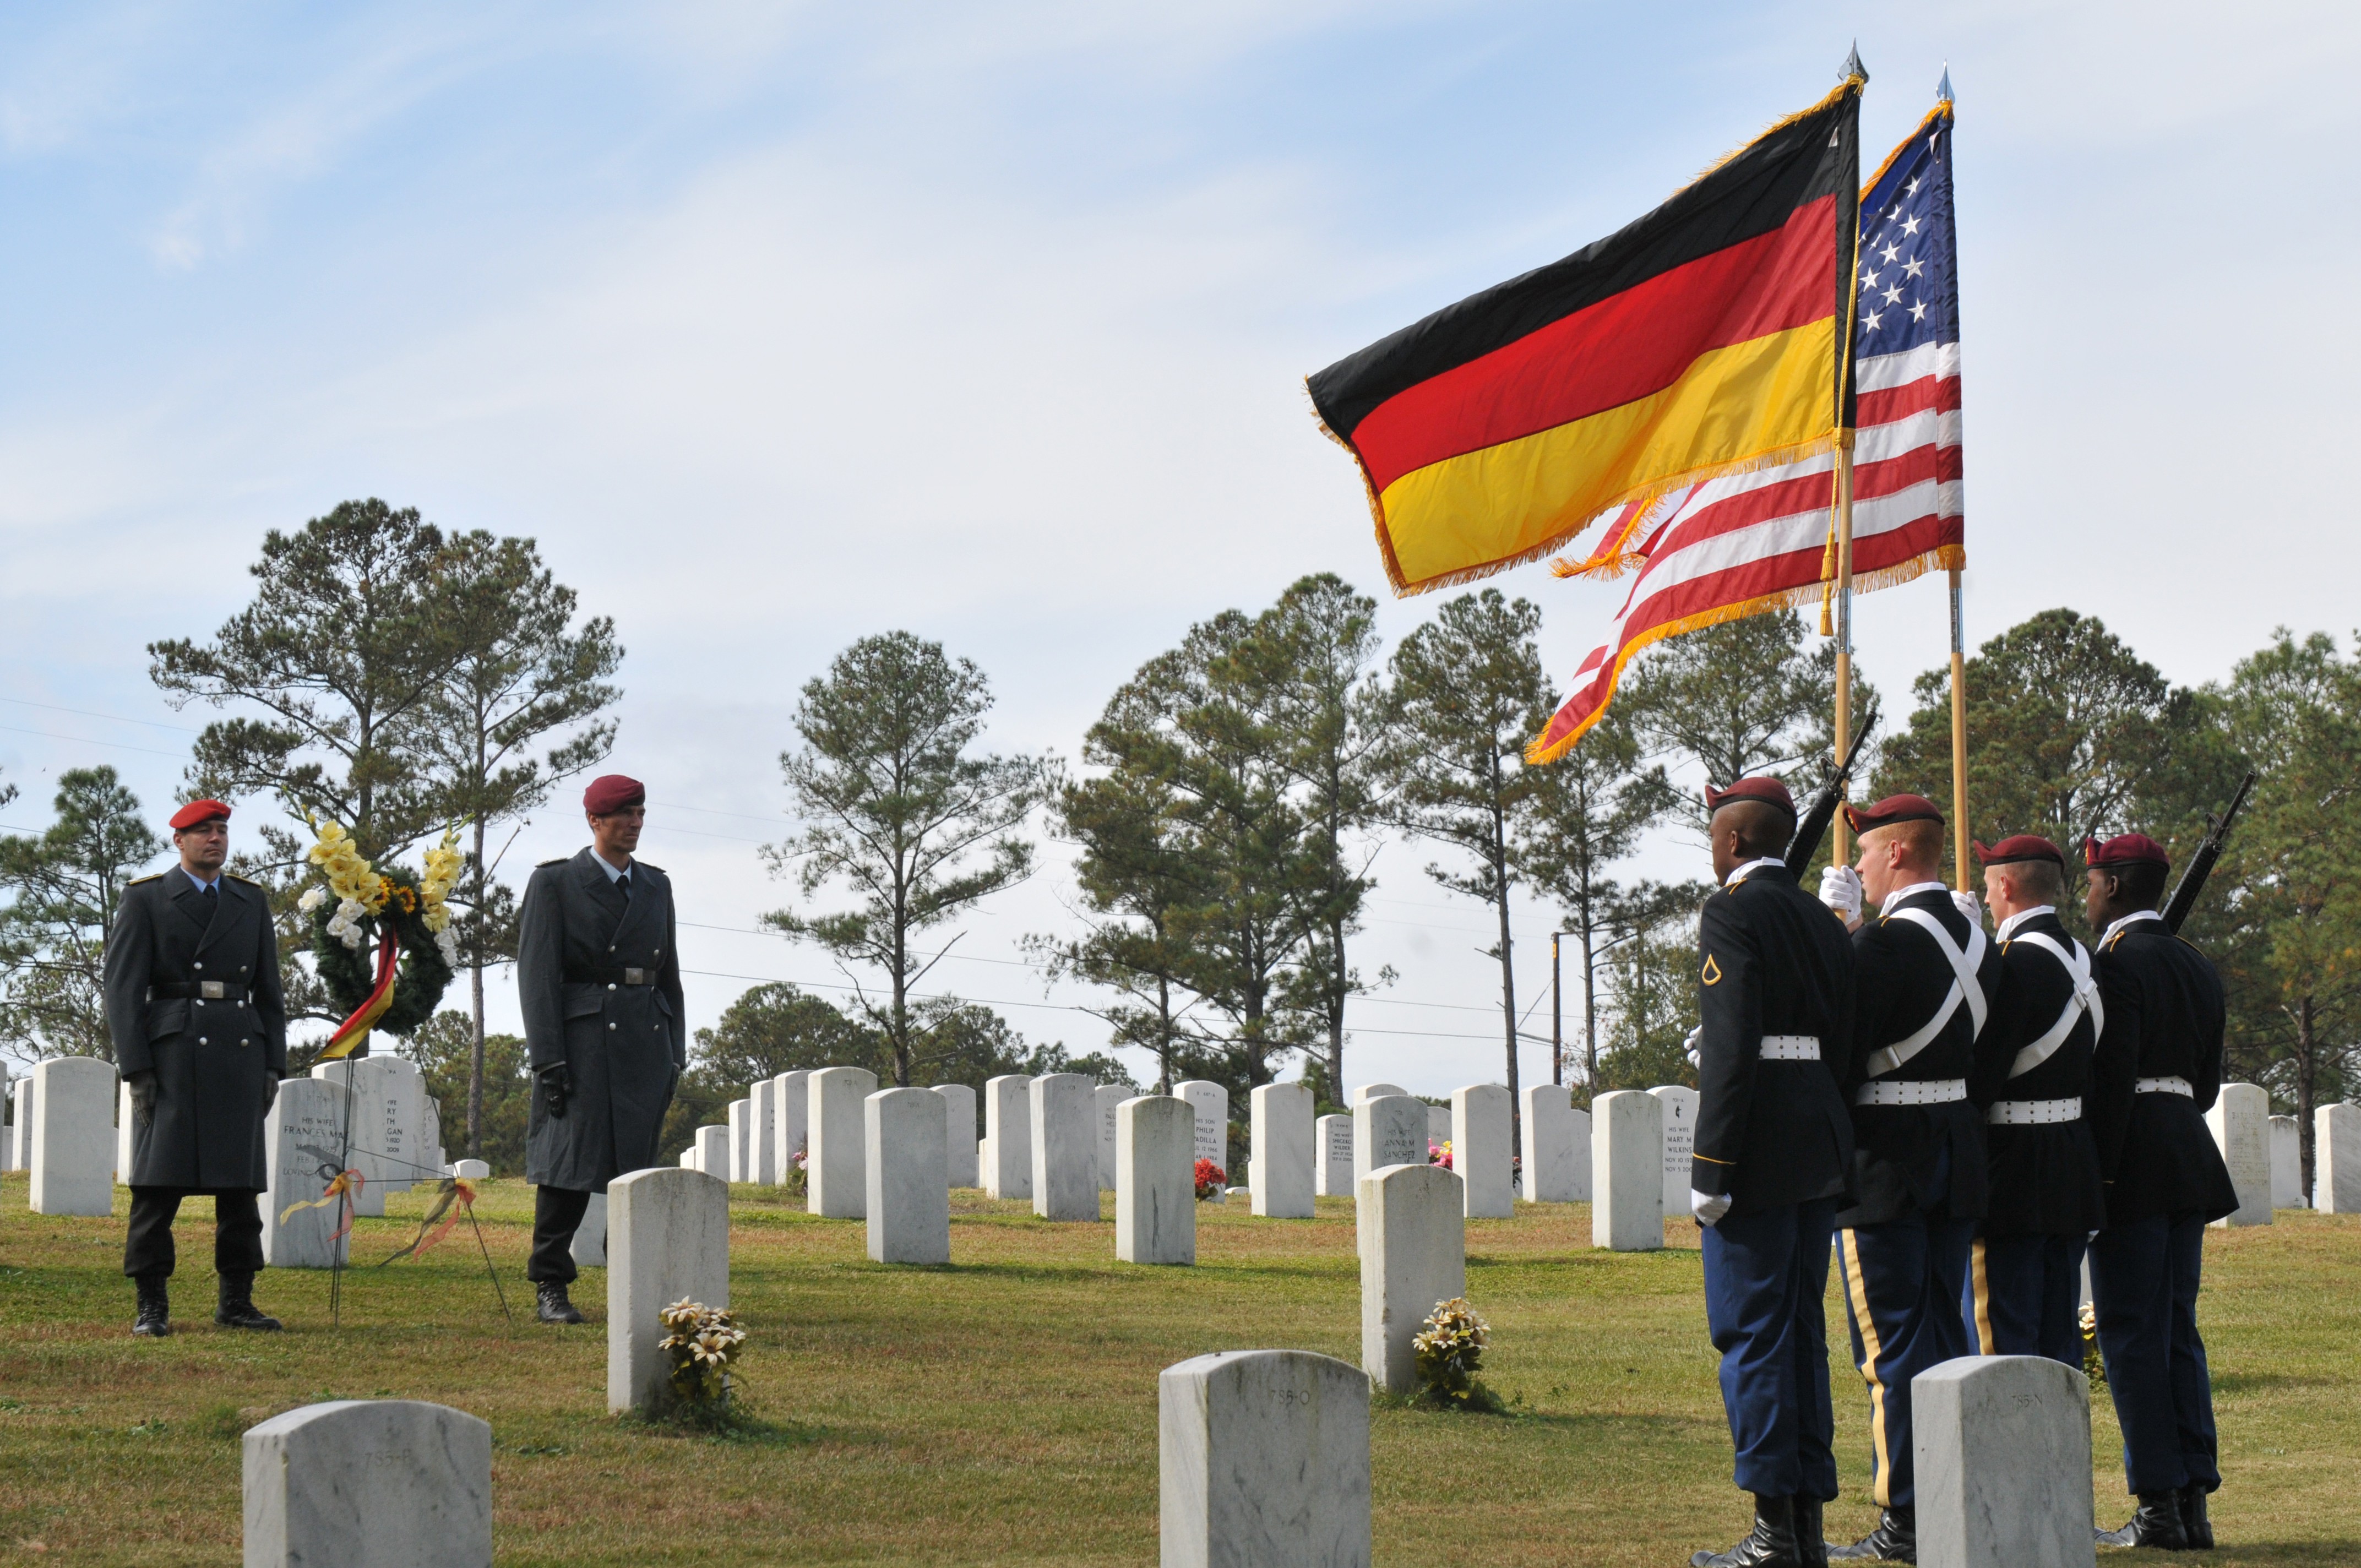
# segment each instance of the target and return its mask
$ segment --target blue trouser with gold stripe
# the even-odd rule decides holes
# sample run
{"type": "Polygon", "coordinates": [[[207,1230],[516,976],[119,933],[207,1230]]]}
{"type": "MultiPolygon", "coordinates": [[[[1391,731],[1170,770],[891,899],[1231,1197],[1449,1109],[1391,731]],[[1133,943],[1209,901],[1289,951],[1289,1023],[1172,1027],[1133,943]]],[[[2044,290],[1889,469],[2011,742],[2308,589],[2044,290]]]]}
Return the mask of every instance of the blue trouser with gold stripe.
{"type": "Polygon", "coordinates": [[[2179,1489],[2196,1481],[2213,1490],[2221,1485],[2209,1369],[2194,1311],[2201,1285],[2203,1219],[2193,1215],[2169,1221],[2161,1216],[2101,1230],[2090,1248],[2099,1342],[2123,1438],[2128,1491],[2143,1495],[2179,1489]]]}
{"type": "Polygon", "coordinates": [[[2030,1233],[1977,1238],[1972,1245],[1969,1275],[1960,1307],[1972,1354],[2045,1356],[2079,1369],[2084,1365],[2080,1318],[2081,1268],[2087,1241],[2081,1233],[2059,1235],[2030,1233]]]}
{"type": "Polygon", "coordinates": [[[1807,1496],[1831,1501],[1838,1494],[1823,1305],[1836,1200],[1827,1199],[1725,1218],[1701,1234],[1708,1327],[1720,1356],[1719,1381],[1736,1454],[1734,1480],[1745,1491],[1770,1497],[1807,1496]]]}
{"type": "Polygon", "coordinates": [[[1938,1365],[1971,1353],[1959,1307],[1967,1274],[1975,1221],[1921,1212],[1897,1220],[1839,1232],[1852,1352],[1871,1395],[1873,1500],[1888,1508],[1915,1508],[1910,1379],[1938,1365]]]}

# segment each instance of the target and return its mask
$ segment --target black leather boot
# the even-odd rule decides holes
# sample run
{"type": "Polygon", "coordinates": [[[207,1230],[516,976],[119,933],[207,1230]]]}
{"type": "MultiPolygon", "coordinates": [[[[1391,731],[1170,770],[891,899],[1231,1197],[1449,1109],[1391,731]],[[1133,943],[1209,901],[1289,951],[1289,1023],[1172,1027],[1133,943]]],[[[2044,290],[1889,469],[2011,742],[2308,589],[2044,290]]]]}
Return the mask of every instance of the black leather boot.
{"type": "Polygon", "coordinates": [[[2139,1495],[2138,1507],[2132,1519],[2119,1530],[2099,1533],[2097,1544],[2114,1547],[2136,1547],[2170,1551],[2187,1550],[2190,1543],[2180,1508],[2180,1495],[2173,1491],[2139,1495]]]}
{"type": "Polygon", "coordinates": [[[1798,1561],[1803,1568],[1825,1568],[1828,1562],[1828,1547],[1824,1538],[1823,1500],[1817,1497],[1798,1495],[1793,1500],[1798,1561]]]}
{"type": "Polygon", "coordinates": [[[170,1334],[168,1287],[168,1276],[140,1276],[134,1280],[137,1289],[137,1314],[132,1334],[141,1337],[165,1337],[170,1334]]]}
{"type": "Polygon", "coordinates": [[[277,1332],[282,1327],[280,1321],[259,1311],[251,1299],[253,1275],[220,1275],[218,1303],[214,1320],[217,1324],[233,1328],[261,1332],[277,1332]]]}
{"type": "Polygon", "coordinates": [[[570,1303],[566,1282],[544,1281],[537,1285],[537,1316],[539,1321],[547,1323],[579,1323],[585,1321],[583,1314],[570,1303]]]}
{"type": "Polygon", "coordinates": [[[2179,1509],[2189,1550],[2213,1550],[2215,1542],[2208,1514],[2209,1489],[2203,1482],[2191,1482],[2178,1494],[2179,1509]]]}
{"type": "Polygon", "coordinates": [[[1916,1563],[1915,1507],[1898,1506],[1883,1509],[1878,1526],[1870,1533],[1850,1546],[1830,1548],[1827,1554],[1830,1561],[1875,1561],[1906,1563],[1916,1563]]]}
{"type": "Polygon", "coordinates": [[[1691,1556],[1692,1568],[1803,1568],[1797,1547],[1794,1499],[1757,1494],[1755,1497],[1755,1523],[1749,1535],[1724,1552],[1699,1552],[1691,1556]]]}

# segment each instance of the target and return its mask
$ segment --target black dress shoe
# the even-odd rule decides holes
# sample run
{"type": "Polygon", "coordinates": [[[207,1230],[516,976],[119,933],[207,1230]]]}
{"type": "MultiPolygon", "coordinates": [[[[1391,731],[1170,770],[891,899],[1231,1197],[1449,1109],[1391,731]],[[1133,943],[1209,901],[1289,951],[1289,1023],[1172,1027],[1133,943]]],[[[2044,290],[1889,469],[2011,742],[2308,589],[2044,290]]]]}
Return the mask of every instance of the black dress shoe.
{"type": "Polygon", "coordinates": [[[2203,1482],[2191,1482],[2178,1494],[2179,1510],[2189,1549],[2209,1551],[2214,1548],[2215,1542],[2208,1514],[2209,1489],[2203,1482]]]}
{"type": "Polygon", "coordinates": [[[1916,1564],[1915,1507],[1890,1507],[1883,1510],[1879,1524],[1872,1531],[1850,1546],[1828,1548],[1828,1561],[1876,1561],[1916,1564]]]}
{"type": "Polygon", "coordinates": [[[550,1323],[582,1323],[585,1320],[582,1313],[570,1303],[566,1285],[562,1282],[542,1282],[537,1287],[537,1317],[540,1321],[550,1323]]]}
{"type": "Polygon", "coordinates": [[[219,1325],[255,1332],[277,1332],[282,1328],[280,1321],[259,1311],[251,1300],[252,1275],[222,1275],[220,1278],[218,1304],[214,1321],[219,1325]]]}
{"type": "Polygon", "coordinates": [[[1828,1549],[1824,1538],[1823,1499],[1799,1495],[1793,1499],[1795,1529],[1797,1546],[1796,1556],[1803,1568],[1825,1568],[1828,1561],[1828,1549]]]}
{"type": "Polygon", "coordinates": [[[1755,1523],[1750,1534],[1724,1552],[1699,1552],[1691,1556],[1692,1568],[1804,1568],[1797,1548],[1794,1498],[1755,1495],[1755,1523]]]}
{"type": "Polygon", "coordinates": [[[2112,1547],[2136,1547],[2170,1551],[2188,1550],[2190,1543],[2180,1508],[2180,1493],[2169,1492],[2139,1495],[2139,1505],[2132,1519],[2119,1530],[2099,1533],[2096,1543],[2112,1547]]]}
{"type": "Polygon", "coordinates": [[[167,1277],[160,1276],[137,1277],[137,1314],[132,1334],[141,1337],[168,1337],[170,1331],[167,1277]]]}

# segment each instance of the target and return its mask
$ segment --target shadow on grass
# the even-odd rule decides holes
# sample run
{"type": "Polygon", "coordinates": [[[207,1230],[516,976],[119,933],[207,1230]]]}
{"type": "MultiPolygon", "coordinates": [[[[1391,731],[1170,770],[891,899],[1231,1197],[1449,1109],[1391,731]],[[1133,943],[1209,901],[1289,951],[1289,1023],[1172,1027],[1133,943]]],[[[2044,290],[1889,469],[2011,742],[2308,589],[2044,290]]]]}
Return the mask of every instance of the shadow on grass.
{"type": "Polygon", "coordinates": [[[2350,1379],[2314,1375],[2264,1373],[2215,1373],[2211,1377],[2211,1387],[2215,1394],[2235,1394],[2286,1388],[2345,1387],[2350,1379]]]}
{"type": "Polygon", "coordinates": [[[662,1440],[699,1441],[732,1444],[785,1448],[812,1446],[824,1442],[862,1442],[861,1435],[808,1422],[769,1420],[746,1405],[735,1404],[718,1416],[692,1419],[620,1415],[614,1418],[616,1429],[628,1434],[662,1440]]]}

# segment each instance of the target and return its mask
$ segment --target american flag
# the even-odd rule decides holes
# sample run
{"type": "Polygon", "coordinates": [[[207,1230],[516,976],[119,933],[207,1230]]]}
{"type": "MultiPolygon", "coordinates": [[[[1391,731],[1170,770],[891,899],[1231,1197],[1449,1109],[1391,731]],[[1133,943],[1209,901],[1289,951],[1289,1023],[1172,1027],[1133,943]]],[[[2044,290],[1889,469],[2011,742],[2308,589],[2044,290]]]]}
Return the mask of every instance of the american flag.
{"type": "MultiPolygon", "coordinates": [[[[1890,156],[1862,193],[1855,359],[1858,412],[1853,472],[1854,589],[1864,592],[1906,581],[1931,568],[1964,564],[1957,272],[1951,176],[1952,104],[1946,97],[1890,156]]],[[[1527,753],[1535,763],[1561,756],[1606,709],[1625,664],[1645,647],[1668,636],[1744,616],[1820,603],[1834,575],[1833,453],[1718,478],[1609,514],[1598,544],[1587,559],[1554,563],[1558,576],[1609,577],[1637,572],[1608,636],[1578,668],[1569,697],[1527,753]]]]}

